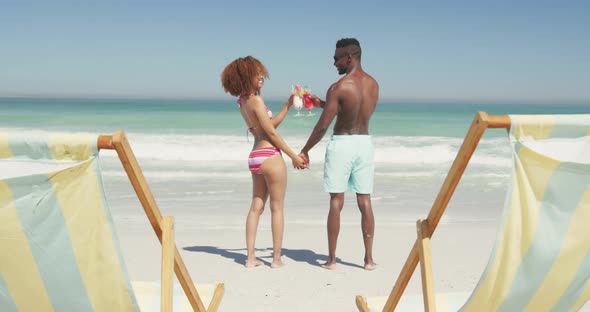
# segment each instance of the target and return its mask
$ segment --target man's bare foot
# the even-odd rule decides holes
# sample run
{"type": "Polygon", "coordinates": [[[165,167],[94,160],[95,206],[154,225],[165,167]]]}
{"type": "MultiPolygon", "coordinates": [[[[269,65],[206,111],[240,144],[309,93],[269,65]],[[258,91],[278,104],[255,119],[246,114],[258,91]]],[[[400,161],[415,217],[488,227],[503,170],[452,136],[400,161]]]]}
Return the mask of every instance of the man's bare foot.
{"type": "Polygon", "coordinates": [[[326,262],[326,263],[319,265],[323,268],[331,270],[336,268],[337,267],[336,262],[326,262]]]}
{"type": "Polygon", "coordinates": [[[365,263],[364,268],[366,270],[371,271],[376,269],[377,268],[377,264],[373,262],[369,262],[371,263],[365,263]]]}
{"type": "Polygon", "coordinates": [[[247,268],[251,268],[259,266],[264,264],[263,263],[263,262],[257,259],[252,259],[254,260],[247,260],[245,264],[246,269],[247,268]]]}
{"type": "Polygon", "coordinates": [[[279,268],[285,265],[282,261],[281,259],[277,260],[273,260],[273,261],[270,266],[272,268],[279,268]]]}

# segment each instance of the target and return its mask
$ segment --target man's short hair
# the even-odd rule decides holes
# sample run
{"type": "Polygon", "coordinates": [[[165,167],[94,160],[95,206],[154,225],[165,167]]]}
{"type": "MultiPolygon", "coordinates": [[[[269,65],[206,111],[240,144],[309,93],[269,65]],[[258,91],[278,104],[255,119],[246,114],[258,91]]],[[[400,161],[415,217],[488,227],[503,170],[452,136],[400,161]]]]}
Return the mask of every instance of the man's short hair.
{"type": "Polygon", "coordinates": [[[338,40],[336,44],[336,48],[345,48],[351,55],[356,56],[357,56],[359,60],[361,56],[361,49],[360,44],[358,40],[354,38],[345,38],[338,40]]]}

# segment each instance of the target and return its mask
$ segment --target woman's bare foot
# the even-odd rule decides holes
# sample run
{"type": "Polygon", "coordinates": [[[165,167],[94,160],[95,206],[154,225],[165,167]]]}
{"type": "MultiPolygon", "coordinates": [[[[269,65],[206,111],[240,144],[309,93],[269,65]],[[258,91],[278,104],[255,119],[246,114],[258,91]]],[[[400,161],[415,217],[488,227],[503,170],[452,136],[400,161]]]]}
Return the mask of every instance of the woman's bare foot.
{"type": "Polygon", "coordinates": [[[319,265],[323,268],[331,270],[336,268],[337,267],[336,262],[326,262],[326,263],[319,265]]]}
{"type": "Polygon", "coordinates": [[[371,263],[365,263],[364,268],[366,270],[371,271],[376,269],[377,268],[377,264],[373,262],[369,262],[371,263]]]}
{"type": "Polygon", "coordinates": [[[263,263],[263,262],[255,258],[252,260],[247,260],[245,264],[246,269],[247,268],[251,268],[256,267],[264,264],[263,263]]]}
{"type": "Polygon", "coordinates": [[[282,261],[283,260],[279,259],[277,260],[273,260],[273,261],[270,266],[272,268],[279,268],[285,265],[282,261]]]}

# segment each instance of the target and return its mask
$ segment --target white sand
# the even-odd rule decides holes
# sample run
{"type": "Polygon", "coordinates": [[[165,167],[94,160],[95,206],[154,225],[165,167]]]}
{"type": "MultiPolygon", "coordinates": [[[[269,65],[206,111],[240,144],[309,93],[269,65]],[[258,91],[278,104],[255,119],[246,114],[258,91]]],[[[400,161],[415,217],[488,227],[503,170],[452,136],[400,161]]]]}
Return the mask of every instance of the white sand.
{"type": "MultiPolygon", "coordinates": [[[[371,272],[363,270],[363,248],[360,229],[360,225],[344,225],[341,229],[337,254],[341,262],[336,270],[326,270],[317,265],[325,260],[327,253],[326,229],[323,225],[287,224],[285,235],[283,257],[286,267],[272,270],[268,265],[251,269],[245,269],[244,229],[239,227],[195,227],[193,223],[178,220],[176,238],[177,245],[195,283],[225,283],[226,290],[219,311],[356,311],[355,295],[360,294],[368,297],[388,295],[415,239],[415,226],[393,226],[377,221],[374,255],[379,268],[371,272]]],[[[469,291],[475,286],[487,260],[495,235],[495,224],[441,224],[432,240],[435,286],[436,291],[469,291]]],[[[147,221],[119,219],[115,216],[122,247],[131,280],[159,281],[159,244],[147,221]]],[[[258,233],[257,246],[259,258],[267,262],[271,259],[271,234],[267,223],[263,222],[258,233]]],[[[418,268],[406,291],[410,294],[420,294],[421,288],[418,268]]],[[[265,212],[262,219],[268,219],[269,215],[265,212]]]]}
{"type": "MultiPolygon", "coordinates": [[[[379,266],[377,270],[369,272],[362,269],[364,252],[360,226],[360,214],[354,202],[354,197],[347,194],[337,252],[340,262],[336,270],[326,270],[318,266],[327,259],[327,242],[325,222],[327,214],[327,196],[311,181],[298,181],[303,175],[291,178],[285,206],[286,225],[283,252],[284,267],[275,270],[269,267],[272,246],[269,222],[270,214],[268,209],[262,215],[256,244],[258,257],[268,263],[264,266],[246,270],[243,265],[246,259],[244,225],[251,188],[250,181],[224,182],[234,193],[222,195],[194,197],[190,191],[201,190],[197,184],[163,181],[150,182],[157,201],[164,215],[171,214],[176,217],[176,244],[196,285],[219,283],[225,283],[225,294],[221,302],[220,311],[283,311],[287,312],[312,311],[356,311],[355,296],[359,294],[367,297],[388,296],[416,238],[415,224],[407,221],[425,217],[442,181],[411,188],[402,183],[392,184],[380,184],[376,192],[385,194],[391,189],[397,192],[392,199],[384,195],[375,196],[374,207],[376,219],[374,257],[379,266]]],[[[505,187],[471,186],[469,179],[465,179],[452,200],[431,241],[435,292],[472,292],[486,264],[496,235],[497,224],[505,194],[505,187]],[[470,187],[481,192],[466,191],[470,187]]],[[[105,184],[130,277],[134,281],[160,281],[160,246],[128,182],[124,177],[112,177],[105,184]]],[[[417,268],[402,300],[408,295],[421,296],[420,274],[417,268]]]]}

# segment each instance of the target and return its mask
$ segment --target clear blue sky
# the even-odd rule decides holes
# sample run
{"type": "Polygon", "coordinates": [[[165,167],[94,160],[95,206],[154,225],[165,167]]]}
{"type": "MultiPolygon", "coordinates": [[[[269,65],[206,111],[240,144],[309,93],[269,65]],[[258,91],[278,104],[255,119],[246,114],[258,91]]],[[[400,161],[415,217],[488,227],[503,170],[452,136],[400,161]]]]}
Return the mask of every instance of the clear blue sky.
{"type": "Polygon", "coordinates": [[[357,37],[363,49],[363,67],[379,81],[382,99],[430,100],[434,99],[483,100],[533,100],[590,101],[590,2],[586,1],[323,1],[223,1],[133,1],[129,0],[73,1],[5,1],[0,4],[0,97],[21,96],[214,98],[229,98],[220,87],[220,74],[226,64],[238,57],[252,55],[260,59],[268,68],[271,76],[263,91],[265,97],[287,98],[292,83],[308,84],[322,99],[328,87],[340,77],[331,63],[336,40],[345,37],[357,37]]]}

